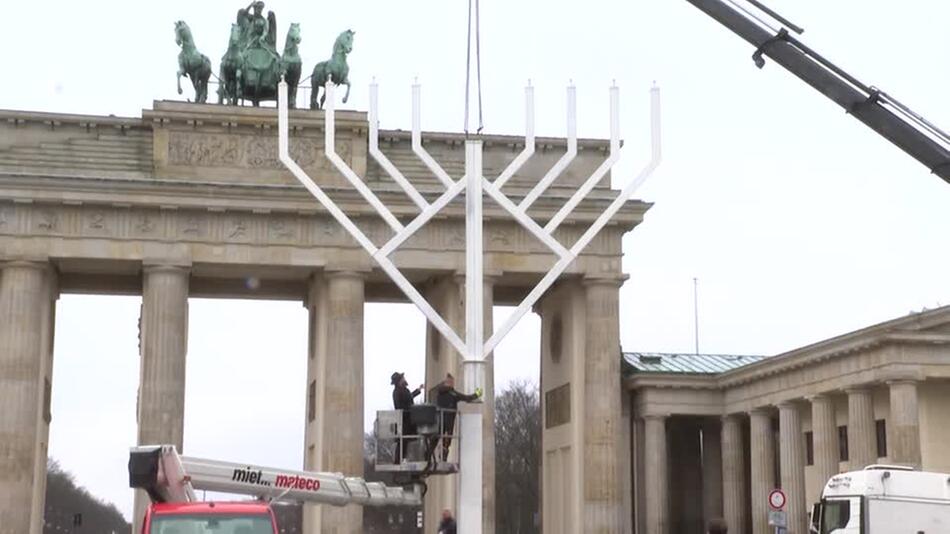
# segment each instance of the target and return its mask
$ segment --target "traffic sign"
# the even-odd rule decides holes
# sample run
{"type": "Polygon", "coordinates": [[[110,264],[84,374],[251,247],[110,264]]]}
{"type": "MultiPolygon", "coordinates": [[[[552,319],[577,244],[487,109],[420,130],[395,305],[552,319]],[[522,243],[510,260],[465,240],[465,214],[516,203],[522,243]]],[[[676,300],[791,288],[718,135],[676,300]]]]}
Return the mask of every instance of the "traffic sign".
{"type": "Polygon", "coordinates": [[[768,512],[768,525],[778,527],[787,527],[787,519],[785,511],[778,510],[774,510],[768,512]]]}
{"type": "Polygon", "coordinates": [[[786,496],[781,489],[774,489],[769,493],[768,500],[770,507],[776,510],[780,510],[785,507],[786,501],[786,496]]]}

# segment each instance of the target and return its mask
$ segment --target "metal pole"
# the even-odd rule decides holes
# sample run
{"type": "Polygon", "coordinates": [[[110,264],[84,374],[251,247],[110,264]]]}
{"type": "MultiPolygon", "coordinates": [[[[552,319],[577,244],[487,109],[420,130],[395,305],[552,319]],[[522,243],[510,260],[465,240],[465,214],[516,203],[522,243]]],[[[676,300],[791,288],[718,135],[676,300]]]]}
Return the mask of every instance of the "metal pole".
{"type": "MultiPolygon", "coordinates": [[[[471,392],[483,387],[485,370],[483,349],[484,345],[483,309],[484,297],[483,264],[482,175],[482,141],[466,140],[466,237],[466,354],[463,361],[464,390],[471,392]]],[[[482,534],[482,418],[481,405],[474,405],[471,410],[465,408],[460,414],[460,491],[459,530],[460,534],[482,534]]]]}
{"type": "Polygon", "coordinates": [[[698,355],[699,353],[698,328],[698,280],[695,276],[693,279],[694,283],[694,328],[695,350],[695,354],[698,355]]]}
{"type": "Polygon", "coordinates": [[[465,388],[468,392],[484,386],[483,348],[484,344],[483,309],[484,294],[483,275],[483,220],[482,207],[483,203],[482,144],[481,140],[466,140],[466,178],[468,182],[466,189],[466,345],[468,353],[465,358],[464,365],[465,388]]]}

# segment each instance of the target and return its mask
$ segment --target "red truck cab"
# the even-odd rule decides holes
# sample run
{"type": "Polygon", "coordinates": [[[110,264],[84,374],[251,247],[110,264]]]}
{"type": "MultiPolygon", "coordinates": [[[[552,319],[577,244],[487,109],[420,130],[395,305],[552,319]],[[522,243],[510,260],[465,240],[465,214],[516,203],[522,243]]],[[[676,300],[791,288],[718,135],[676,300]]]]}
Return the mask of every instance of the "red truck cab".
{"type": "Polygon", "coordinates": [[[198,502],[176,503],[153,503],[149,505],[145,515],[141,534],[278,534],[277,524],[273,513],[268,503],[257,501],[244,502],[198,502]]]}

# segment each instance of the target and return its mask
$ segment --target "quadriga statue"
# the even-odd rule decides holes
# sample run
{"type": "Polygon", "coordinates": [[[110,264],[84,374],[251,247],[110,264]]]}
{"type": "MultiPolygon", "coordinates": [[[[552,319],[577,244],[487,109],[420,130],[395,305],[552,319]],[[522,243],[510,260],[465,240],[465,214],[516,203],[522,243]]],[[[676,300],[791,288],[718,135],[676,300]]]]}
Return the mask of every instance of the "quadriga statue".
{"type": "MultiPolygon", "coordinates": [[[[231,26],[227,50],[221,59],[218,80],[218,103],[232,105],[247,101],[258,107],[261,101],[276,101],[279,82],[283,76],[288,85],[289,108],[296,108],[296,95],[302,72],[302,61],[298,50],[301,39],[300,25],[296,23],[291,24],[286,37],[283,54],[278,54],[276,47],[276,17],[272,10],[264,16],[264,1],[256,0],[239,10],[235,21],[231,26]]],[[[347,102],[350,88],[348,73],[347,56],[352,50],[354,32],[346,29],[335,40],[331,59],[317,64],[308,80],[312,80],[311,109],[321,109],[326,99],[325,86],[328,79],[339,85],[347,85],[347,90],[342,102],[347,102]],[[323,96],[318,100],[320,86],[324,88],[323,96]]],[[[182,47],[179,55],[178,90],[181,95],[180,77],[185,75],[192,79],[196,94],[195,102],[206,102],[208,80],[211,74],[211,62],[196,49],[190,29],[182,20],[176,24],[176,42],[182,47]]]]}

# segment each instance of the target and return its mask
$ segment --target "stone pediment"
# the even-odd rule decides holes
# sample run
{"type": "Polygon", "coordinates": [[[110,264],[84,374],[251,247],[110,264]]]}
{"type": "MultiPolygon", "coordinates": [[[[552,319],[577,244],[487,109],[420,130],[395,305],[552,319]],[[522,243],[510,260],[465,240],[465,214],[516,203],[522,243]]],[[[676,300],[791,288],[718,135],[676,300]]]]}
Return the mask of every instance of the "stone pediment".
{"type": "Polygon", "coordinates": [[[864,353],[874,349],[896,344],[907,345],[950,345],[950,305],[935,309],[913,312],[907,315],[783,353],[723,374],[720,381],[722,385],[729,386],[748,382],[763,377],[806,368],[824,361],[853,354],[864,353]]]}
{"type": "Polygon", "coordinates": [[[813,363],[891,343],[930,344],[950,344],[950,305],[939,308],[917,312],[875,325],[770,357],[750,357],[746,356],[639,353],[624,353],[622,357],[629,378],[636,377],[636,383],[647,381],[656,386],[679,379],[677,375],[705,375],[711,377],[719,377],[722,385],[731,385],[748,381],[760,377],[802,368],[813,363]],[[732,362],[731,367],[723,364],[722,359],[728,359],[732,362]],[[647,378],[651,374],[666,378],[647,378]]]}

